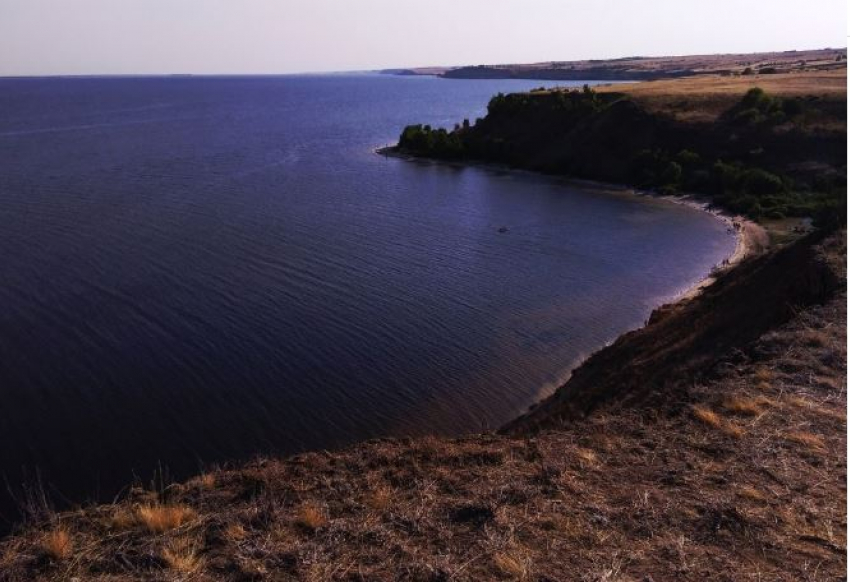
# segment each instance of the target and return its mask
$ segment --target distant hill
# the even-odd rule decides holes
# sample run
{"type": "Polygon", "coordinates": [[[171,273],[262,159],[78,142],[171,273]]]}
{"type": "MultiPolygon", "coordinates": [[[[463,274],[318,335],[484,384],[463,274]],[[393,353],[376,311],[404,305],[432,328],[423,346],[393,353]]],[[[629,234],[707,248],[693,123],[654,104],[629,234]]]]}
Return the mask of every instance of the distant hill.
{"type": "Polygon", "coordinates": [[[636,56],[605,60],[555,61],[526,64],[512,64],[392,69],[380,71],[387,74],[406,75],[434,75],[446,78],[479,79],[500,79],[507,78],[553,80],[646,80],[679,77],[706,73],[734,75],[739,74],[764,74],[805,71],[820,71],[846,67],[847,49],[828,49],[756,53],[651,57],[636,56]]]}

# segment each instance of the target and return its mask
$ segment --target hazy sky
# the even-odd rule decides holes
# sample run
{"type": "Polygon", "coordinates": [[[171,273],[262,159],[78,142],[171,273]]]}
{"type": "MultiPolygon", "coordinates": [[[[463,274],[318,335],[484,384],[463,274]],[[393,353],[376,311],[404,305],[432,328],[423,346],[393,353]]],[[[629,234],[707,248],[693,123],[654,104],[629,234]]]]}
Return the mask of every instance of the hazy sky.
{"type": "Polygon", "coordinates": [[[0,75],[155,73],[274,73],[369,69],[389,67],[522,62],[629,56],[800,49],[847,46],[847,18],[845,0],[577,0],[0,0],[0,75]]]}

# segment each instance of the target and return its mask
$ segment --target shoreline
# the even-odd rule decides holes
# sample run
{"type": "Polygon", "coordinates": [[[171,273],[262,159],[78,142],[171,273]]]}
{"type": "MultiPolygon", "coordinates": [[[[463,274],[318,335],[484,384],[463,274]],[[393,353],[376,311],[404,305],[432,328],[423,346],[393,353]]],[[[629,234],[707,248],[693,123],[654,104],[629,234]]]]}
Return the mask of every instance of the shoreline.
{"type": "Polygon", "coordinates": [[[511,167],[506,165],[474,160],[464,161],[442,160],[418,156],[398,150],[396,144],[373,148],[373,153],[382,156],[395,158],[413,162],[423,162],[461,168],[470,167],[502,172],[508,172],[557,179],[572,184],[583,185],[631,196],[646,197],[686,206],[709,214],[726,225],[729,232],[736,236],[736,246],[731,254],[701,279],[675,296],[668,302],[658,305],[655,309],[673,305],[696,297],[722,274],[732,269],[748,258],[762,253],[770,247],[769,237],[765,229],[753,221],[741,215],[734,215],[720,209],[712,208],[708,199],[694,193],[684,193],[680,196],[667,195],[639,189],[627,185],[575,178],[557,174],[550,174],[511,167]]]}
{"type": "Polygon", "coordinates": [[[706,213],[725,224],[729,233],[735,235],[736,243],[732,253],[700,279],[671,298],[656,305],[645,323],[639,327],[625,330],[610,341],[590,351],[586,355],[575,360],[558,381],[539,387],[528,405],[518,410],[515,417],[504,424],[499,430],[514,423],[553,395],[563,386],[569,382],[575,371],[596,354],[612,345],[626,335],[647,327],[659,313],[675,309],[697,298],[722,275],[733,270],[747,259],[764,253],[770,246],[769,236],[764,228],[748,218],[711,207],[709,200],[696,194],[688,193],[677,196],[660,194],[646,190],[640,190],[626,185],[574,178],[561,175],[538,172],[487,162],[442,160],[422,157],[399,151],[396,146],[384,146],[373,150],[375,154],[415,162],[445,165],[458,168],[472,167],[487,170],[558,179],[570,184],[605,190],[606,192],[639,197],[647,197],[689,207],[706,213]]]}

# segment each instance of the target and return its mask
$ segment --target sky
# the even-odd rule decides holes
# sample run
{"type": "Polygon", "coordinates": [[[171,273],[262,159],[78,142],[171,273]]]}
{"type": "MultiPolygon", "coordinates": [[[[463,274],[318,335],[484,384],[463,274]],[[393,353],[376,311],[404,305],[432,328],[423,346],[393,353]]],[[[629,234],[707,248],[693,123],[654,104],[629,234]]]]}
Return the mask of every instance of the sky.
{"type": "Polygon", "coordinates": [[[356,70],[437,65],[493,64],[561,60],[803,49],[847,46],[847,7],[842,0],[591,0],[0,0],[0,76],[74,74],[267,74],[356,70]]]}

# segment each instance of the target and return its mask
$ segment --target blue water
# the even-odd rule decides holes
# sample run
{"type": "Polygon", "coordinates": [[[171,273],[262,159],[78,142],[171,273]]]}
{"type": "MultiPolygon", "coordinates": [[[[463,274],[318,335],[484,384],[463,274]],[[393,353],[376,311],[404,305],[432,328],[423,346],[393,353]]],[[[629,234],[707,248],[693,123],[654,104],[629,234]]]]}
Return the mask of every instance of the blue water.
{"type": "Polygon", "coordinates": [[[688,287],[731,252],[735,242],[718,220],[691,208],[525,174],[406,161],[375,155],[374,148],[394,141],[404,124],[422,122],[445,126],[484,114],[490,95],[540,86],[541,81],[491,81],[361,75],[288,77],[0,79],[0,472],[13,488],[38,474],[60,500],[109,495],[137,475],[147,479],[161,465],[180,478],[208,463],[347,444],[370,437],[429,433],[455,434],[500,426],[562,380],[576,361],[646,319],[653,307],[688,287]]]}

